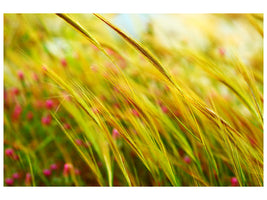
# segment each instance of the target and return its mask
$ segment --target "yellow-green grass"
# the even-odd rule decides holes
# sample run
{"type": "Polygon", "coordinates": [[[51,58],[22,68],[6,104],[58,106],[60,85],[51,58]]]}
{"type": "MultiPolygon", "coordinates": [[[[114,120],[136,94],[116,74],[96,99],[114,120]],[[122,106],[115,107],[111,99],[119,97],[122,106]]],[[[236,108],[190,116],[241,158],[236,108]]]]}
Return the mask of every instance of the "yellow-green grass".
{"type": "MultiPolygon", "coordinates": [[[[246,64],[237,50],[226,49],[227,55],[219,51],[226,38],[217,39],[220,33],[210,29],[208,24],[197,31],[205,36],[208,42],[206,48],[192,47],[183,43],[176,46],[169,46],[157,39],[157,34],[148,32],[138,41],[112,23],[112,15],[69,15],[65,14],[49,15],[6,15],[5,16],[5,88],[17,87],[22,91],[15,100],[26,110],[32,110],[40,118],[33,122],[21,121],[13,123],[11,108],[5,110],[5,138],[12,147],[14,141],[19,145],[18,149],[24,153],[20,158],[23,163],[23,171],[32,173],[32,185],[40,184],[51,185],[101,185],[142,186],[151,185],[174,186],[224,186],[231,185],[231,178],[236,177],[240,186],[263,186],[263,102],[262,19],[250,14],[241,15],[237,17],[225,15],[206,15],[210,20],[225,21],[234,20],[253,32],[261,43],[249,56],[246,64]],[[80,164],[81,174],[77,176],[73,170],[69,177],[61,178],[60,173],[55,181],[43,176],[42,171],[43,165],[48,165],[50,158],[57,159],[64,163],[80,164]],[[33,110],[34,101],[54,98],[59,104],[53,111],[33,110]],[[43,112],[53,115],[53,124],[49,126],[42,126],[40,119],[43,112]],[[71,129],[66,129],[61,118],[68,116],[67,120],[72,124],[71,129]],[[25,78],[22,82],[15,77],[19,69],[24,72],[25,78]],[[34,71],[40,78],[38,83],[30,78],[34,71]],[[78,137],[88,146],[79,145],[75,142],[78,137]],[[115,128],[120,134],[116,138],[112,133],[115,128]],[[62,58],[66,60],[67,66],[59,62],[62,58]],[[11,24],[12,20],[17,22],[17,26],[11,24]],[[204,79],[209,84],[202,83],[200,79],[204,79]],[[57,29],[52,29],[52,24],[57,25],[57,29]]],[[[7,178],[11,172],[4,172],[7,178]]],[[[9,166],[10,159],[4,160],[9,166]]],[[[153,29],[157,30],[156,22],[153,29]]]]}

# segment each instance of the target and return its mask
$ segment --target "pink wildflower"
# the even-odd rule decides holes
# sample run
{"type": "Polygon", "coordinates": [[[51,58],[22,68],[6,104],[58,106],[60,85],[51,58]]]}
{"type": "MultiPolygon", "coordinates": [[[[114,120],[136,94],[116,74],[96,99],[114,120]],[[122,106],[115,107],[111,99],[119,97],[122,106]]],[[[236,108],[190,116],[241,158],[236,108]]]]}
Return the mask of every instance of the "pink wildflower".
{"type": "Polygon", "coordinates": [[[12,116],[13,121],[14,120],[17,120],[19,118],[22,111],[22,110],[21,106],[17,104],[14,109],[12,116]]]}
{"type": "Polygon", "coordinates": [[[132,110],[132,114],[137,117],[139,117],[140,116],[137,110],[133,109],[132,110]]]}
{"type": "Polygon", "coordinates": [[[49,169],[44,169],[43,172],[43,174],[47,177],[51,175],[51,170],[49,169]]]}
{"type": "Polygon", "coordinates": [[[76,139],[75,142],[78,146],[81,146],[83,144],[82,140],[78,139],[76,139]]]}
{"type": "Polygon", "coordinates": [[[70,124],[66,123],[64,123],[64,128],[68,130],[71,128],[70,124]]]}
{"type": "Polygon", "coordinates": [[[31,183],[31,174],[29,173],[27,173],[25,179],[25,185],[30,185],[31,183]]]}
{"type": "Polygon", "coordinates": [[[162,111],[165,113],[169,112],[168,111],[168,108],[165,106],[161,106],[162,111]]]}
{"type": "Polygon", "coordinates": [[[80,170],[76,168],[75,171],[75,175],[80,175],[80,170]]]}
{"type": "Polygon", "coordinates": [[[50,124],[52,119],[50,115],[49,115],[42,117],[42,119],[41,120],[43,125],[49,125],[50,124]]]}
{"type": "Polygon", "coordinates": [[[18,71],[17,76],[18,74],[19,79],[22,80],[24,79],[24,75],[22,71],[18,71]]]}
{"type": "Polygon", "coordinates": [[[222,47],[218,49],[220,55],[223,56],[224,56],[226,52],[224,48],[223,49],[222,47]]]}
{"type": "Polygon", "coordinates": [[[66,59],[62,58],[61,61],[62,66],[65,67],[67,66],[67,62],[66,59]]]}
{"type": "Polygon", "coordinates": [[[6,178],[5,181],[6,184],[10,186],[13,185],[14,181],[12,178],[6,178]]]}
{"type": "Polygon", "coordinates": [[[73,165],[69,163],[65,163],[64,165],[63,174],[65,176],[67,176],[73,168],[73,165]]]}
{"type": "Polygon", "coordinates": [[[14,150],[10,148],[7,148],[5,151],[5,155],[9,157],[12,157],[14,154],[14,150]]]}
{"type": "Polygon", "coordinates": [[[238,186],[238,184],[239,186],[238,181],[236,177],[232,177],[231,180],[231,185],[234,186],[238,186]]]}
{"type": "Polygon", "coordinates": [[[30,110],[27,114],[27,118],[29,121],[33,119],[33,114],[30,110]]]}
{"type": "Polygon", "coordinates": [[[191,163],[191,159],[187,156],[186,157],[185,155],[184,160],[187,164],[191,163]]]}
{"type": "Polygon", "coordinates": [[[45,101],[47,102],[45,104],[47,109],[52,109],[54,105],[54,102],[50,99],[45,101]]]}
{"type": "Polygon", "coordinates": [[[20,174],[16,172],[14,174],[13,172],[12,178],[15,179],[19,179],[20,178],[20,174]]]}
{"type": "Polygon", "coordinates": [[[115,139],[117,139],[120,135],[117,129],[115,127],[112,131],[112,137],[115,139]]]}
{"type": "Polygon", "coordinates": [[[53,170],[57,170],[58,168],[57,164],[54,163],[50,165],[50,169],[53,170]]]}

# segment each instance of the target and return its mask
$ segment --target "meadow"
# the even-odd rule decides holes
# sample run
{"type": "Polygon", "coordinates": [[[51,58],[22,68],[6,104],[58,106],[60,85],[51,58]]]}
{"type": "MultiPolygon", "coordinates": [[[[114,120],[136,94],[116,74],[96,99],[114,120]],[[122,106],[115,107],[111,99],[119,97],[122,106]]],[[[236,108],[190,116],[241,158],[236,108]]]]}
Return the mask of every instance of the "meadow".
{"type": "Polygon", "coordinates": [[[4,182],[4,186],[263,186],[263,14],[171,14],[129,15],[115,14],[4,14],[4,182]]]}

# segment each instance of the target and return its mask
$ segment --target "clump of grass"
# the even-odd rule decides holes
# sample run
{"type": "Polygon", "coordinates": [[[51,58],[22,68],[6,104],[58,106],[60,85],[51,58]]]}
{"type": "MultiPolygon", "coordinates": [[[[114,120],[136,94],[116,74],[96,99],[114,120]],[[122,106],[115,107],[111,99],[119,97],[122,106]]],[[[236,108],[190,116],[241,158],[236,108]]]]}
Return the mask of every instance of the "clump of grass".
{"type": "MultiPolygon", "coordinates": [[[[158,24],[152,24],[153,31],[149,30],[142,36],[141,43],[120,29],[104,16],[97,14],[87,16],[59,14],[56,15],[5,15],[5,36],[15,32],[10,20],[20,21],[16,38],[24,38],[17,44],[11,36],[5,38],[5,169],[6,185],[61,185],[142,186],[263,186],[263,86],[262,39],[262,19],[250,14],[241,15],[235,18],[225,15],[206,15],[207,27],[202,27],[201,32],[206,38],[206,47],[193,47],[183,42],[173,46],[167,45],[157,34],[158,24]],[[253,32],[260,42],[245,63],[238,52],[221,46],[226,41],[208,28],[215,22],[226,22],[234,20],[253,32]],[[53,30],[49,25],[49,20],[59,24],[59,30],[53,30]],[[24,178],[10,178],[12,173],[17,172],[24,178]],[[208,84],[202,83],[200,79],[205,79],[208,84]],[[11,169],[6,167],[15,163],[11,169]],[[19,48],[21,52],[13,51],[19,48]]],[[[183,23],[194,23],[197,18],[185,17],[183,23]]]]}

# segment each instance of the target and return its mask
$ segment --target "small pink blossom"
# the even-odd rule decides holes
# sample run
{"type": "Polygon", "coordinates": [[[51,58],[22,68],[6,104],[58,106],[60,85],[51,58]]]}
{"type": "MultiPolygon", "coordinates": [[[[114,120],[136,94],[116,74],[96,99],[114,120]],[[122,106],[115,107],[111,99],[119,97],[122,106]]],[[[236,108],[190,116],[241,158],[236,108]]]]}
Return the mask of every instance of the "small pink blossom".
{"type": "Polygon", "coordinates": [[[106,52],[110,55],[114,55],[115,53],[113,50],[108,48],[107,50],[106,48],[106,52]]]}
{"type": "Polygon", "coordinates": [[[64,68],[65,67],[67,66],[67,62],[66,59],[62,58],[61,60],[61,64],[64,68]]]}
{"type": "Polygon", "coordinates": [[[47,176],[47,177],[51,175],[51,170],[49,169],[44,169],[43,172],[44,175],[47,176]]]}
{"type": "Polygon", "coordinates": [[[191,159],[187,156],[186,157],[185,155],[184,160],[187,164],[191,163],[191,159]]]}
{"type": "Polygon", "coordinates": [[[132,114],[137,117],[139,117],[140,116],[137,110],[133,109],[132,110],[132,114]]]}
{"type": "Polygon", "coordinates": [[[46,100],[45,104],[47,109],[52,109],[54,105],[54,102],[50,99],[48,100],[46,100]]]}
{"type": "Polygon", "coordinates": [[[13,89],[12,87],[12,92],[14,95],[18,95],[19,93],[19,89],[15,87],[13,89]]]}
{"type": "Polygon", "coordinates": [[[50,165],[50,169],[53,170],[57,170],[58,168],[57,164],[54,163],[50,165]]]}
{"type": "Polygon", "coordinates": [[[18,71],[17,76],[18,74],[19,79],[22,80],[24,79],[24,75],[22,71],[18,71]]]}
{"type": "Polygon", "coordinates": [[[6,178],[5,181],[6,184],[10,186],[14,184],[14,180],[11,178],[6,178]]]}
{"type": "Polygon", "coordinates": [[[43,64],[42,69],[45,73],[47,71],[47,67],[44,65],[43,64]]]}
{"type": "Polygon", "coordinates": [[[95,65],[91,65],[90,67],[92,71],[97,72],[98,72],[98,67],[95,65]]]}
{"type": "Polygon", "coordinates": [[[22,112],[22,107],[18,104],[17,104],[14,109],[12,116],[13,121],[14,120],[17,120],[20,116],[20,115],[22,112]]]}
{"type": "Polygon", "coordinates": [[[13,158],[15,160],[19,160],[19,156],[18,155],[14,155],[13,158]]]}
{"type": "Polygon", "coordinates": [[[14,174],[13,172],[12,178],[15,179],[19,179],[20,178],[20,174],[16,172],[14,174]]]}
{"type": "Polygon", "coordinates": [[[115,139],[117,139],[120,135],[117,129],[115,127],[112,131],[112,137],[115,139]]]}
{"type": "Polygon", "coordinates": [[[30,185],[31,183],[31,174],[29,173],[27,173],[25,179],[25,185],[30,185]]]}
{"type": "Polygon", "coordinates": [[[80,146],[84,144],[83,143],[82,140],[78,139],[75,140],[76,145],[80,146]]]}
{"type": "Polygon", "coordinates": [[[226,51],[224,48],[220,47],[218,50],[220,55],[223,56],[225,55],[226,51]]]}
{"type": "Polygon", "coordinates": [[[13,157],[14,153],[14,150],[10,148],[7,148],[5,151],[5,155],[9,157],[13,157]]]}
{"type": "Polygon", "coordinates": [[[39,81],[39,78],[37,74],[35,72],[34,74],[33,72],[32,77],[34,81],[39,81]]]}
{"type": "Polygon", "coordinates": [[[49,125],[51,123],[52,119],[50,115],[49,115],[42,117],[42,119],[41,120],[43,125],[49,125]]]}
{"type": "Polygon", "coordinates": [[[99,110],[97,108],[93,107],[94,108],[91,108],[94,114],[100,113],[99,112],[99,110]]]}
{"type": "Polygon", "coordinates": [[[231,185],[234,186],[238,186],[239,185],[238,181],[236,177],[232,177],[231,180],[231,185]]]}
{"type": "Polygon", "coordinates": [[[63,123],[65,124],[63,125],[65,129],[69,130],[71,127],[71,125],[67,123],[63,123]]]}
{"type": "Polygon", "coordinates": [[[27,118],[30,122],[33,118],[33,114],[30,110],[27,114],[27,118]]]}
{"type": "Polygon", "coordinates": [[[75,171],[75,175],[80,175],[80,170],[76,168],[75,171]]]}
{"type": "Polygon", "coordinates": [[[65,176],[67,176],[73,168],[73,165],[69,163],[65,163],[64,165],[63,174],[65,176]]]}
{"type": "Polygon", "coordinates": [[[168,108],[165,106],[161,106],[162,111],[165,113],[169,112],[168,111],[168,108]]]}

